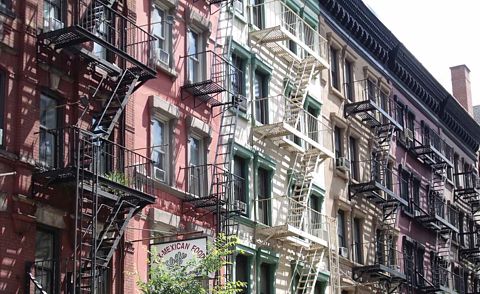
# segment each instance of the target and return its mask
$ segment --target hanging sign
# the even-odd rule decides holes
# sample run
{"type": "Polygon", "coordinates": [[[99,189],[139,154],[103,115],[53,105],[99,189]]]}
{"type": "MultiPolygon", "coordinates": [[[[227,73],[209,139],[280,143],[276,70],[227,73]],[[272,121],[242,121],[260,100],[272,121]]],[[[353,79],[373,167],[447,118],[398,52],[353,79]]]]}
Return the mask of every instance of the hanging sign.
{"type": "Polygon", "coordinates": [[[157,244],[153,244],[152,247],[156,248],[156,252],[169,268],[173,266],[180,266],[184,265],[194,258],[205,258],[207,251],[207,237],[203,237],[201,238],[175,241],[157,244]]]}

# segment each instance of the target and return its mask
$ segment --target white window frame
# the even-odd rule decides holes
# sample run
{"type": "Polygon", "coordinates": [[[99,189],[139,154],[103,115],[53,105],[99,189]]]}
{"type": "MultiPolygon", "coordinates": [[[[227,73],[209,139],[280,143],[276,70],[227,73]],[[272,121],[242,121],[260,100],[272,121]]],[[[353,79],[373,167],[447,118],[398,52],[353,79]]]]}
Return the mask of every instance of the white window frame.
{"type": "Polygon", "coordinates": [[[151,151],[152,161],[154,158],[154,153],[159,152],[163,157],[163,170],[154,164],[153,165],[152,169],[153,178],[158,181],[165,183],[168,183],[170,174],[170,136],[171,138],[170,129],[170,120],[163,116],[156,114],[151,118],[152,122],[152,126],[150,134],[151,138],[151,151]],[[163,124],[164,129],[163,132],[162,146],[156,146],[153,138],[154,134],[153,121],[156,121],[163,124]],[[164,174],[162,179],[157,176],[157,169],[164,174]]]}
{"type": "Polygon", "coordinates": [[[170,21],[173,17],[170,12],[170,9],[165,5],[157,2],[152,5],[151,17],[152,33],[159,40],[154,43],[153,50],[153,54],[155,61],[157,64],[166,66],[170,68],[172,66],[171,62],[172,58],[172,49],[171,42],[173,33],[172,32],[172,25],[170,21]],[[153,13],[155,13],[155,10],[160,11],[163,15],[163,19],[161,14],[159,13],[161,19],[160,22],[153,20],[153,13]],[[155,26],[162,26],[159,34],[156,33],[155,26]]]}
{"type": "Polygon", "coordinates": [[[203,81],[207,72],[206,67],[207,63],[205,59],[205,55],[203,52],[205,52],[206,48],[206,41],[203,35],[203,31],[199,30],[194,27],[189,27],[187,30],[187,54],[188,58],[187,65],[187,80],[191,83],[197,83],[203,81]],[[196,51],[193,53],[190,49],[190,37],[192,33],[195,34],[196,51]],[[192,72],[191,67],[195,65],[195,67],[192,72]],[[199,57],[198,53],[203,53],[199,57]]]}
{"type": "Polygon", "coordinates": [[[64,23],[62,21],[62,13],[63,5],[62,0],[45,0],[43,4],[43,19],[44,17],[43,30],[46,32],[62,29],[64,27],[64,23]],[[56,14],[58,9],[58,15],[56,14]]]}
{"type": "Polygon", "coordinates": [[[189,183],[189,192],[195,195],[200,197],[207,196],[209,183],[207,166],[206,161],[207,153],[206,155],[205,140],[206,138],[199,135],[191,131],[188,138],[188,164],[189,174],[190,178],[188,179],[189,183]],[[192,161],[192,146],[191,144],[193,140],[197,140],[199,149],[198,150],[198,164],[193,166],[192,161]],[[192,191],[193,177],[198,178],[200,186],[192,191]]]}

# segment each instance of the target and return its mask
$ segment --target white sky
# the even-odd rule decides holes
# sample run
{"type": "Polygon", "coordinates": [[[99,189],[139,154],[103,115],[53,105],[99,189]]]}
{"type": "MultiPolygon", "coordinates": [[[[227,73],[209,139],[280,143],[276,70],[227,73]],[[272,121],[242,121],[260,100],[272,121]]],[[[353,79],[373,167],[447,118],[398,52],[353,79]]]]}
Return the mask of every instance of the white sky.
{"type": "Polygon", "coordinates": [[[450,66],[465,64],[471,70],[470,77],[472,88],[473,105],[480,105],[480,1],[472,0],[363,0],[374,12],[377,16],[416,57],[439,82],[451,93],[450,66]]]}

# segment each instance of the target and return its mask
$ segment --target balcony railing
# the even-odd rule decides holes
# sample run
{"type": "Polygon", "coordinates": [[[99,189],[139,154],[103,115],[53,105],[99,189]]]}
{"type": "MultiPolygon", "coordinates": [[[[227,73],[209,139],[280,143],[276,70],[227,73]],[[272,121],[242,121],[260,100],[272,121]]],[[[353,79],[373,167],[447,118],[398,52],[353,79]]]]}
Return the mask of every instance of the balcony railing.
{"type": "Polygon", "coordinates": [[[418,156],[428,164],[433,165],[446,163],[448,166],[452,166],[451,160],[453,157],[454,152],[452,147],[438,134],[431,129],[421,128],[415,128],[414,133],[414,137],[412,149],[418,156]]]}
{"type": "Polygon", "coordinates": [[[364,123],[372,127],[384,124],[391,123],[401,130],[400,118],[397,117],[397,113],[398,104],[390,97],[388,89],[384,89],[369,79],[361,79],[348,84],[345,84],[345,93],[349,92],[352,100],[345,104],[344,111],[346,117],[356,115],[360,117],[364,123]]]}
{"type": "Polygon", "coordinates": [[[411,202],[413,206],[413,210],[414,216],[428,228],[435,230],[451,230],[458,233],[459,217],[458,210],[454,207],[446,203],[444,199],[435,193],[430,191],[427,196],[426,202],[421,204],[414,201],[411,202]]]}
{"type": "Polygon", "coordinates": [[[285,3],[282,1],[274,0],[272,1],[266,1],[263,3],[250,6],[250,12],[251,24],[253,24],[253,29],[252,36],[265,43],[272,42],[283,42],[287,40],[294,43],[288,44],[284,44],[286,48],[294,53],[302,49],[306,52],[299,55],[303,57],[310,55],[323,62],[327,63],[328,59],[328,42],[316,29],[312,27],[298,14],[285,3]],[[297,49],[297,45],[301,47],[297,49]]]}
{"type": "Polygon", "coordinates": [[[333,137],[331,127],[322,121],[320,114],[315,115],[300,107],[296,106],[296,103],[283,95],[278,95],[270,97],[262,98],[257,98],[254,103],[254,111],[257,124],[255,131],[268,138],[277,138],[282,137],[287,139],[302,148],[308,149],[313,148],[319,149],[329,156],[333,157],[333,137]]]}
{"type": "Polygon", "coordinates": [[[241,70],[235,67],[224,57],[208,49],[207,51],[197,52],[183,56],[185,63],[185,81],[182,88],[189,92],[192,96],[197,97],[205,102],[210,102],[214,105],[219,103],[222,101],[214,98],[214,96],[222,92],[226,91],[226,83],[232,81],[238,80],[241,75],[241,70]]]}
{"type": "MultiPolygon", "coordinates": [[[[328,242],[329,232],[329,225],[332,221],[331,218],[311,208],[304,204],[289,197],[276,197],[278,198],[258,199],[257,202],[258,207],[269,208],[268,214],[272,217],[271,224],[266,223],[272,227],[266,230],[276,232],[281,236],[289,235],[299,237],[316,240],[324,243],[328,242]]],[[[260,211],[257,216],[257,221],[265,224],[265,216],[260,211]]]]}
{"type": "Polygon", "coordinates": [[[377,280],[379,277],[383,277],[394,283],[404,282],[406,278],[405,273],[405,259],[402,252],[396,249],[396,247],[387,243],[370,242],[366,243],[357,244],[357,247],[364,249],[368,249],[368,252],[374,251],[373,256],[368,254],[364,257],[366,262],[353,268],[354,276],[356,280],[361,278],[363,282],[377,280]]]}
{"type": "Polygon", "coordinates": [[[153,182],[152,177],[153,167],[153,163],[151,159],[116,143],[94,135],[88,131],[73,127],[58,129],[40,131],[39,168],[46,174],[53,172],[79,167],[86,173],[99,175],[101,180],[114,183],[146,194],[153,195],[153,182]],[[46,138],[43,134],[49,134],[49,144],[42,141],[46,138]],[[45,161],[42,159],[49,159],[45,161]]]}
{"type": "Polygon", "coordinates": [[[44,31],[40,36],[47,39],[60,48],[88,41],[93,41],[100,51],[105,51],[109,50],[118,53],[127,60],[127,68],[140,65],[149,67],[152,71],[156,68],[152,58],[154,53],[151,49],[156,38],[136,24],[135,20],[126,16],[112,8],[103,1],[99,0],[81,0],[76,2],[72,9],[73,13],[73,20],[69,23],[65,24],[60,20],[54,18],[44,19],[44,31]]]}

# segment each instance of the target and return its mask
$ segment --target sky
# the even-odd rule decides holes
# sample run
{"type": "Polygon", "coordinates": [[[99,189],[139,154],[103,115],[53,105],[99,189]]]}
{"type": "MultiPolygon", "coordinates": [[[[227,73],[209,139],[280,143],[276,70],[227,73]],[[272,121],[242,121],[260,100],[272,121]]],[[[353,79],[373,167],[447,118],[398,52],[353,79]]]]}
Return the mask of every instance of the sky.
{"type": "Polygon", "coordinates": [[[416,57],[439,82],[451,93],[451,86],[450,67],[462,64],[467,65],[471,72],[470,77],[472,88],[473,105],[480,105],[480,1],[475,0],[363,0],[377,16],[392,32],[416,57]]]}

